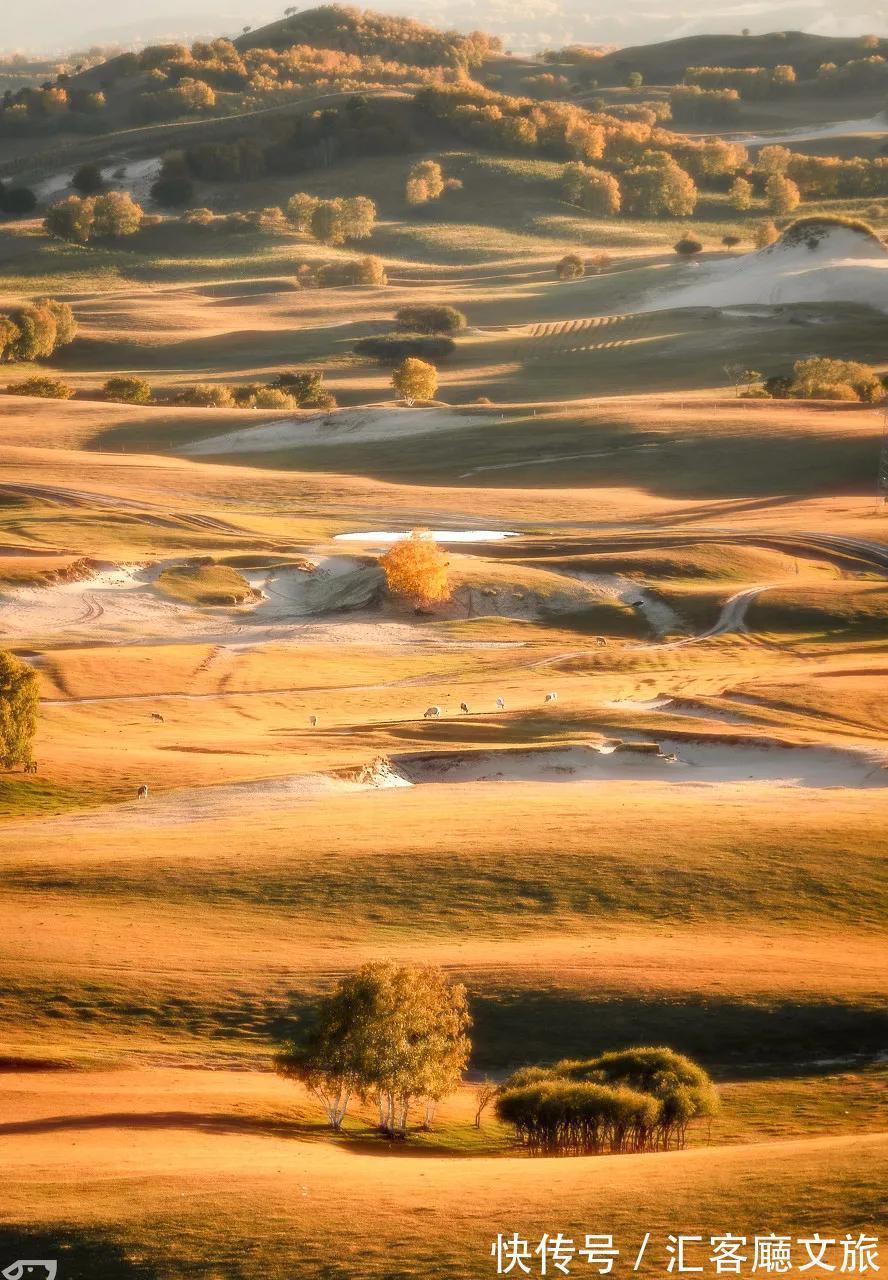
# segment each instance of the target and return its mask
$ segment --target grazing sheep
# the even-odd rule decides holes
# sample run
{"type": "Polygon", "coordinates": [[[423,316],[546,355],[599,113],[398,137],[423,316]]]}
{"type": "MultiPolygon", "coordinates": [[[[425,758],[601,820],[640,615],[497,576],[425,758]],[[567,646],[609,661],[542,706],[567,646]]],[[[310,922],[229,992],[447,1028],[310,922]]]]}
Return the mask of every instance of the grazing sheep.
{"type": "Polygon", "coordinates": [[[557,694],[554,692],[550,692],[545,695],[544,703],[548,704],[557,702],[557,694]]]}
{"type": "Polygon", "coordinates": [[[424,718],[439,718],[442,714],[442,709],[438,706],[430,706],[424,713],[424,718]]]}
{"type": "Polygon", "coordinates": [[[318,716],[313,714],[309,718],[309,723],[312,728],[317,727],[318,723],[318,716]]]}
{"type": "Polygon", "coordinates": [[[460,708],[461,712],[468,714],[469,710],[467,703],[461,701],[460,708]]]}
{"type": "Polygon", "coordinates": [[[596,647],[607,647],[607,640],[605,637],[597,636],[595,641],[596,647]]]}
{"type": "Polygon", "coordinates": [[[147,784],[143,784],[138,787],[137,798],[139,800],[147,800],[149,789],[147,784]]]}
{"type": "Polygon", "coordinates": [[[164,723],[164,718],[162,714],[153,712],[151,714],[151,719],[160,723],[164,723]]]}
{"type": "Polygon", "coordinates": [[[24,774],[36,774],[38,770],[37,762],[31,760],[24,764],[24,774]]]}
{"type": "Polygon", "coordinates": [[[503,697],[498,697],[496,700],[497,709],[502,710],[505,708],[505,703],[503,697]]]}

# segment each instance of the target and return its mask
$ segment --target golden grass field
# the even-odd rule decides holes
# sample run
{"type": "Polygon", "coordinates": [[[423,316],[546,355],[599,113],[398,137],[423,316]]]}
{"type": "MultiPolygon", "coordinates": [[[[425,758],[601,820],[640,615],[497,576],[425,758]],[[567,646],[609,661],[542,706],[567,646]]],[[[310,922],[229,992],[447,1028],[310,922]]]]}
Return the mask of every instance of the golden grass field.
{"type": "MultiPolygon", "coordinates": [[[[386,259],[389,287],[295,291],[295,264],[331,253],[299,237],[201,242],[158,229],[126,249],[74,248],[46,240],[35,221],[0,225],[0,304],[46,292],[73,303],[81,338],[47,367],[78,391],[68,403],[0,395],[0,643],[35,663],[42,687],[36,775],[0,776],[0,1185],[0,1257],[62,1257],[59,1277],[443,1277],[470,1280],[493,1273],[489,1245],[498,1232],[613,1232],[630,1259],[646,1231],[655,1243],[640,1273],[663,1274],[667,1234],[878,1231],[885,1172],[885,857],[888,852],[888,517],[874,498],[881,420],[866,406],[738,400],[726,382],[725,359],[791,364],[813,346],[884,369],[885,315],[848,302],[750,317],[633,309],[647,292],[681,283],[670,247],[681,226],[584,221],[531,190],[548,165],[464,154],[462,203],[450,221],[417,221],[389,209],[368,248],[386,259]],[[359,1107],[334,1142],[311,1098],[270,1071],[270,1052],[338,976],[373,957],[436,964],[468,985],[474,1020],[471,1078],[442,1106],[435,1129],[393,1148],[359,1107]],[[723,1112],[681,1152],[559,1160],[527,1158],[490,1113],[473,1128],[475,1084],[523,1065],[638,1043],[669,1044],[706,1064],[722,1090],[723,1112]],[[420,297],[461,307],[470,320],[430,410],[396,405],[386,371],[351,354],[353,340],[386,329],[397,307],[420,297]],[[161,397],[196,381],[255,381],[286,368],[322,366],[344,409],[309,438],[312,413],[109,404],[97,392],[111,373],[144,375],[161,397]],[[334,541],[337,534],[420,526],[478,534],[449,548],[452,600],[423,617],[381,592],[377,542],[334,541]],[[612,738],[666,743],[679,762],[583,775],[590,749],[612,738]],[[554,280],[553,260],[574,246],[609,249],[613,268],[568,285],[554,280]],[[428,773],[408,788],[359,785],[357,771],[380,757],[428,773]],[[293,437],[232,452],[225,436],[292,422],[293,437]]],[[[305,189],[347,194],[403,180],[399,167],[368,161],[306,177],[305,189]]]]}

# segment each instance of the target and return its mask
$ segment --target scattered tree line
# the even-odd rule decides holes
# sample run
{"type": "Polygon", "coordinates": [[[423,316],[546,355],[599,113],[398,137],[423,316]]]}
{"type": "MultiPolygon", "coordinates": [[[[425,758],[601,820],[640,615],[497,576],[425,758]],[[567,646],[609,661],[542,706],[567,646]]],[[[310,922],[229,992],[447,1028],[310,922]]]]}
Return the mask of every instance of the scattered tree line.
{"type": "Polygon", "coordinates": [[[690,1123],[714,1115],[718,1107],[717,1094],[707,1073],[686,1057],[667,1048],[638,1048],[608,1053],[583,1061],[563,1061],[550,1068],[527,1068],[514,1073],[501,1088],[495,1102],[498,1118],[514,1126],[518,1140],[536,1155],[572,1155],[666,1150],[684,1147],[690,1123]]]}
{"type": "MultiPolygon", "coordinates": [[[[200,383],[180,390],[162,398],[158,398],[149,382],[139,376],[121,375],[110,378],[104,383],[99,396],[106,401],[135,405],[174,404],[192,407],[237,408],[255,408],[272,410],[303,409],[327,410],[336,407],[336,397],[326,389],[321,371],[283,372],[270,382],[237,384],[215,383],[200,383]]],[[[65,400],[71,399],[75,393],[73,388],[60,380],[48,377],[34,377],[6,386],[6,394],[65,400]]]]}
{"type": "Polygon", "coordinates": [[[785,95],[796,83],[797,78],[795,69],[792,65],[782,64],[770,68],[761,66],[741,67],[696,66],[687,68],[684,77],[684,84],[706,90],[732,90],[743,100],[759,100],[785,95]]]}

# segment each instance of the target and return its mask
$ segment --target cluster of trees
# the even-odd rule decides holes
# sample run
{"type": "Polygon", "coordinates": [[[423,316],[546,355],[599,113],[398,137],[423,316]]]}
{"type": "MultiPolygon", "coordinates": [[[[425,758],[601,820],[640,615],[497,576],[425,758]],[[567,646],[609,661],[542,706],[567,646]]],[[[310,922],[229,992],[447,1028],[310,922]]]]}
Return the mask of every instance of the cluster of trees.
{"type": "Polygon", "coordinates": [[[44,228],[51,236],[80,244],[86,244],[95,239],[116,239],[136,234],[143,224],[144,211],[128,192],[115,192],[96,196],[71,196],[50,206],[44,218],[44,228]]]}
{"type": "Polygon", "coordinates": [[[0,362],[32,361],[51,357],[56,350],[71,343],[76,335],[76,324],[70,305],[50,298],[45,298],[0,315],[0,362]]]}
{"type": "MultiPolygon", "coordinates": [[[[356,92],[340,106],[298,115],[269,126],[269,136],[265,142],[251,135],[227,142],[208,142],[193,144],[166,160],[160,177],[181,182],[186,178],[212,182],[244,182],[258,179],[267,174],[288,175],[319,167],[329,167],[335,162],[354,156],[410,152],[422,143],[398,104],[372,100],[356,92]]],[[[177,203],[186,204],[190,196],[185,195],[177,203]]]]}
{"type": "Polygon", "coordinates": [[[327,410],[336,407],[336,398],[325,388],[322,371],[311,370],[300,372],[283,372],[268,383],[231,384],[219,383],[202,383],[182,390],[175,396],[175,403],[195,407],[238,408],[256,408],[274,410],[303,408],[327,410]]]}
{"type": "Polygon", "coordinates": [[[747,394],[756,398],[766,396],[777,399],[796,398],[871,403],[881,403],[886,397],[886,388],[881,378],[871,367],[862,363],[826,357],[811,357],[795,362],[791,375],[774,375],[764,379],[760,386],[751,388],[747,394]]]}
{"type": "Polygon", "coordinates": [[[389,963],[370,963],[339,982],[334,992],[319,1002],[313,1027],[301,1042],[287,1044],[275,1057],[278,1074],[302,1082],[322,1105],[333,1130],[340,1130],[353,1097],[377,1107],[379,1130],[390,1137],[405,1138],[411,1111],[422,1105],[425,1127],[431,1127],[436,1104],[459,1086],[468,1058],[470,1020],[464,986],[448,983],[439,970],[410,968],[389,963]]]}
{"type": "Polygon", "coordinates": [[[395,319],[398,329],[406,332],[418,334],[437,334],[454,335],[465,329],[467,324],[466,316],[460,311],[446,304],[409,304],[398,309],[395,314],[395,319]]]}
{"type": "MultiPolygon", "coordinates": [[[[272,382],[242,384],[202,383],[183,389],[171,398],[170,402],[195,407],[282,409],[308,408],[327,409],[335,407],[336,399],[325,387],[321,370],[280,373],[272,382]]],[[[137,405],[150,405],[158,402],[150,383],[145,379],[135,376],[119,375],[106,380],[99,395],[107,401],[137,405]]],[[[66,400],[74,397],[74,389],[62,381],[47,377],[33,377],[5,387],[7,394],[66,400]]]]}
{"type": "Polygon", "coordinates": [[[672,119],[677,123],[688,124],[729,124],[737,120],[740,110],[740,96],[736,89],[705,88],[693,85],[676,86],[670,93],[670,107],[672,119]]]}
{"type": "Polygon", "coordinates": [[[684,79],[685,84],[707,90],[734,90],[743,100],[760,100],[786,93],[797,81],[795,67],[783,64],[768,68],[760,66],[737,68],[732,67],[700,66],[687,68],[684,79]]]}
{"type": "Polygon", "coordinates": [[[411,531],[410,536],[394,543],[380,560],[385,576],[387,589],[394,598],[406,600],[423,609],[450,599],[449,561],[427,529],[418,528],[411,531]]]}
{"type": "MultiPolygon", "coordinates": [[[[368,56],[395,58],[422,67],[450,65],[455,68],[469,69],[479,66],[484,60],[503,48],[499,38],[480,31],[464,34],[454,31],[440,31],[411,19],[335,4],[291,16],[281,27],[278,42],[286,46],[302,43],[325,49],[336,49],[368,56]]],[[[250,38],[243,38],[237,42],[240,47],[254,43],[250,38]]]]}
{"type": "Polygon", "coordinates": [[[621,212],[637,217],[688,216],[696,209],[698,193],[694,178],[666,153],[653,151],[646,154],[639,164],[626,168],[618,178],[607,171],[576,163],[566,166],[562,176],[561,191],[566,200],[599,217],[616,215],[621,212]]]}
{"type": "Polygon", "coordinates": [[[851,91],[856,92],[888,86],[888,60],[878,54],[850,60],[842,64],[824,63],[819,67],[815,86],[818,91],[825,94],[839,94],[851,91]]]}
{"type": "Polygon", "coordinates": [[[462,135],[482,145],[570,160],[562,176],[563,197],[599,216],[613,216],[619,212],[640,217],[689,216],[696,206],[698,184],[723,191],[732,176],[749,171],[749,154],[741,144],[718,139],[690,139],[659,127],[655,113],[646,113],[646,119],[620,119],[602,112],[589,112],[569,103],[537,103],[471,88],[455,90],[421,90],[417,95],[418,105],[462,135]]]}
{"type": "Polygon", "coordinates": [[[684,1147],[690,1123],[717,1113],[718,1097],[708,1074],[690,1059],[667,1048],[638,1048],[603,1054],[585,1061],[563,1061],[550,1068],[528,1068],[515,1073],[501,1088],[495,1102],[498,1118],[513,1125],[520,1141],[534,1154],[556,1155],[665,1150],[684,1147]]]}
{"type": "Polygon", "coordinates": [[[292,17],[274,33],[265,31],[271,42],[265,46],[244,35],[237,43],[226,39],[157,45],[113,57],[103,65],[98,88],[81,89],[66,71],[41,86],[7,93],[0,104],[0,131],[33,132],[69,127],[89,130],[104,127],[103,120],[111,111],[126,112],[135,123],[154,122],[214,110],[234,111],[268,100],[268,95],[407,84],[457,82],[500,46],[498,39],[482,33],[441,32],[412,21],[341,6],[325,6],[306,15],[292,17]]]}
{"type": "Polygon", "coordinates": [[[28,396],[40,398],[67,400],[72,399],[75,393],[74,389],[60,380],[44,376],[35,376],[16,383],[7,384],[5,394],[28,396]]]}
{"type": "Polygon", "coordinates": [[[0,650],[0,765],[7,769],[31,763],[34,736],[36,732],[39,703],[39,681],[34,669],[9,652],[0,650]]]}
{"type": "Polygon", "coordinates": [[[289,199],[286,208],[286,216],[297,231],[310,234],[320,242],[329,245],[341,245],[351,241],[366,239],[372,234],[376,221],[377,211],[374,202],[366,196],[323,200],[305,193],[297,193],[289,199]]]}
{"type": "Polygon", "coordinates": [[[61,128],[90,131],[101,125],[108,105],[105,92],[80,90],[71,86],[68,73],[61,73],[53,83],[47,83],[39,87],[24,87],[15,92],[7,90],[0,101],[0,134],[29,136],[52,132],[61,128]]]}

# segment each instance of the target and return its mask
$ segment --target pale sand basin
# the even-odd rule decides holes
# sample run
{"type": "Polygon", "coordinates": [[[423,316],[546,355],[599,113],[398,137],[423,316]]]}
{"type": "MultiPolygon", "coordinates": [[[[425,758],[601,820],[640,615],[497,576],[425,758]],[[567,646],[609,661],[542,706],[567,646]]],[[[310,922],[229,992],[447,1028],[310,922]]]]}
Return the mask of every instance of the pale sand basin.
{"type": "Polygon", "coordinates": [[[598,746],[418,754],[394,758],[398,769],[415,783],[496,782],[549,782],[640,781],[676,784],[724,784],[752,782],[815,788],[864,788],[888,786],[888,757],[860,750],[786,745],[762,739],[733,742],[714,740],[682,740],[656,737],[659,752],[641,753],[637,742],[617,746],[598,746]]]}
{"type": "Polygon", "coordinates": [[[354,409],[344,409],[318,415],[281,420],[219,435],[183,446],[178,452],[188,456],[273,452],[308,446],[330,446],[389,441],[425,434],[439,434],[443,431],[482,427],[490,423],[487,415],[463,412],[448,408],[399,408],[392,405],[354,409]]]}
{"type": "Polygon", "coordinates": [[[780,306],[785,304],[847,302],[888,311],[888,251],[875,239],[845,227],[833,227],[823,234],[812,250],[806,243],[788,245],[781,241],[761,250],[725,260],[699,263],[689,274],[688,285],[659,290],[638,308],[639,312],[698,307],[727,308],[746,305],[780,306]]]}

